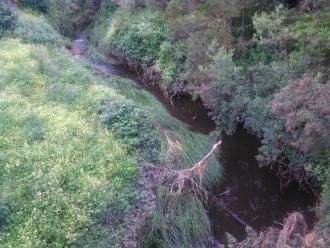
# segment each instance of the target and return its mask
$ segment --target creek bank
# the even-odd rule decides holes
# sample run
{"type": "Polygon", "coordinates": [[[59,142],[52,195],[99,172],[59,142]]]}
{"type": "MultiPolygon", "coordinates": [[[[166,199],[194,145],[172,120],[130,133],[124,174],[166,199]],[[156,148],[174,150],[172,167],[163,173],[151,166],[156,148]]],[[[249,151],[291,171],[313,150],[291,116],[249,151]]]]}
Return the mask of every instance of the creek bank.
{"type": "MultiPolygon", "coordinates": [[[[239,241],[243,240],[246,236],[245,227],[244,222],[257,231],[262,231],[271,226],[280,226],[287,213],[297,211],[302,212],[310,230],[313,226],[316,219],[314,212],[310,210],[316,205],[317,197],[311,193],[304,191],[298,184],[292,183],[287,189],[281,190],[279,179],[275,174],[275,172],[265,168],[259,168],[258,164],[255,158],[259,146],[259,142],[254,136],[250,135],[244,129],[240,129],[233,135],[224,137],[221,149],[221,161],[225,166],[225,181],[215,189],[213,193],[219,196],[217,201],[210,201],[207,208],[213,234],[218,241],[223,242],[227,241],[225,233],[230,233],[239,241]],[[243,224],[238,221],[224,209],[224,206],[235,214],[239,219],[243,220],[243,224]]],[[[138,71],[131,69],[132,65],[110,64],[89,60],[94,69],[108,76],[115,75],[130,79],[138,83],[135,87],[140,87],[148,91],[154,95],[170,113],[174,117],[185,123],[192,130],[206,134],[210,133],[215,127],[213,122],[210,118],[202,102],[192,102],[189,97],[181,96],[172,98],[172,102],[165,96],[157,84],[148,80],[143,80],[138,71]]],[[[84,39],[80,38],[73,42],[73,50],[75,54],[84,54],[86,45],[84,39]]]]}
{"type": "MultiPolygon", "coordinates": [[[[108,58],[119,62],[119,64],[105,63],[92,59],[88,59],[88,62],[93,65],[93,68],[98,71],[109,76],[114,75],[130,79],[137,83],[136,86],[146,90],[152,94],[168,111],[171,115],[187,125],[190,130],[204,134],[208,134],[214,130],[215,130],[215,124],[210,118],[211,113],[209,109],[207,109],[201,99],[192,100],[192,93],[187,91],[181,92],[171,98],[166,95],[164,89],[159,84],[155,77],[146,77],[144,69],[137,63],[135,63],[127,59],[123,56],[112,54],[108,54],[108,58]]],[[[80,35],[72,42],[72,47],[71,52],[76,55],[82,55],[86,58],[85,54],[87,51],[85,37],[80,35]]]]}
{"type": "MultiPolygon", "coordinates": [[[[169,85],[165,83],[162,83],[161,75],[159,71],[153,66],[144,66],[121,53],[109,52],[106,57],[113,59],[117,61],[122,65],[126,67],[133,75],[132,79],[142,84],[146,87],[148,91],[155,92],[157,91],[156,95],[163,95],[162,98],[166,97],[165,98],[167,103],[162,101],[163,104],[171,104],[175,103],[180,102],[181,99],[187,99],[189,103],[196,102],[208,113],[208,117],[212,115],[212,112],[207,105],[207,100],[206,102],[203,96],[205,90],[203,85],[199,86],[189,86],[188,82],[184,81],[172,83],[169,85]]],[[[212,123],[212,129],[208,132],[201,132],[207,134],[215,129],[215,123],[212,121],[203,123],[212,123]]],[[[176,118],[180,119],[177,115],[176,118]]],[[[127,70],[125,74],[128,74],[127,70]]]]}

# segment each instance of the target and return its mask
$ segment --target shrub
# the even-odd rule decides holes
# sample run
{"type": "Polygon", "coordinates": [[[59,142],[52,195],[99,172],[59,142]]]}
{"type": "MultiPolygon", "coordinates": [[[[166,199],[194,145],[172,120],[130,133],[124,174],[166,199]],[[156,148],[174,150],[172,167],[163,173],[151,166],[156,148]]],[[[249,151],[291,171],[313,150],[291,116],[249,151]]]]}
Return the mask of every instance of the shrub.
{"type": "Polygon", "coordinates": [[[62,44],[62,40],[60,36],[54,29],[47,21],[44,17],[40,16],[34,16],[30,14],[21,13],[18,20],[18,24],[14,32],[14,38],[18,38],[27,43],[42,44],[53,44],[58,45],[62,44]]]}
{"type": "Polygon", "coordinates": [[[27,8],[36,9],[42,12],[46,12],[47,10],[47,8],[48,0],[18,0],[18,3],[22,6],[27,8]]]}
{"type": "Polygon", "coordinates": [[[165,83],[171,83],[177,80],[182,80],[182,75],[184,71],[183,66],[186,60],[187,48],[185,42],[176,42],[174,45],[169,42],[165,42],[160,46],[159,57],[156,62],[156,66],[157,70],[161,73],[162,79],[165,83]]]}
{"type": "Polygon", "coordinates": [[[320,84],[317,79],[318,78],[312,79],[310,76],[306,75],[302,78],[291,83],[274,96],[274,100],[272,102],[272,110],[278,118],[284,119],[285,123],[285,131],[292,134],[292,139],[289,143],[299,150],[306,153],[312,151],[315,153],[325,150],[330,149],[329,135],[330,135],[330,84],[320,84]]]}
{"type": "Polygon", "coordinates": [[[123,143],[127,145],[128,150],[131,152],[137,151],[142,157],[150,161],[155,162],[159,160],[160,142],[156,132],[152,121],[148,112],[128,101],[126,102],[120,101],[108,102],[104,101],[101,105],[100,114],[101,123],[114,133],[118,137],[123,140],[123,143]]]}
{"type": "Polygon", "coordinates": [[[241,73],[241,68],[236,66],[232,57],[233,56],[232,52],[228,53],[223,49],[220,49],[218,53],[214,58],[214,62],[203,70],[205,75],[210,83],[211,86],[207,94],[206,101],[214,112],[214,119],[216,123],[221,129],[231,135],[236,129],[237,122],[240,122],[240,118],[246,107],[246,97],[242,93],[243,84],[242,83],[243,79],[241,73]]]}
{"type": "Polygon", "coordinates": [[[16,24],[16,18],[10,8],[3,3],[0,3],[0,39],[6,31],[11,31],[15,28],[16,24]]]}
{"type": "Polygon", "coordinates": [[[169,39],[167,31],[159,15],[149,11],[144,11],[138,13],[131,17],[129,17],[122,12],[118,12],[115,18],[121,18],[122,21],[115,22],[119,27],[110,27],[116,31],[111,35],[105,37],[108,43],[114,52],[120,53],[127,57],[127,58],[147,66],[154,62],[158,58],[158,54],[162,43],[169,39]],[[127,20],[123,21],[124,17],[127,20]],[[118,16],[123,14],[125,16],[118,16]]]}

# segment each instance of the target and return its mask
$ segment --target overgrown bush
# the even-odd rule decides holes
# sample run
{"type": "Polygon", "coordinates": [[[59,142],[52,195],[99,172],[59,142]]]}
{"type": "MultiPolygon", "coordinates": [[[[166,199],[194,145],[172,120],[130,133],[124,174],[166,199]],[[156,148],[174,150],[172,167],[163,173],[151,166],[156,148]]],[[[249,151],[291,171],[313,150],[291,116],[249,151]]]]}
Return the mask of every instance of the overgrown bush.
{"type": "Polygon", "coordinates": [[[314,78],[314,79],[307,75],[306,74],[303,78],[293,82],[284,88],[274,96],[274,99],[271,104],[272,106],[272,110],[278,118],[283,118],[285,122],[285,131],[289,133],[293,136],[291,143],[295,148],[305,153],[310,152],[317,153],[321,151],[330,149],[330,142],[328,138],[330,135],[330,84],[320,84],[318,78],[314,78]]]}
{"type": "MultiPolygon", "coordinates": [[[[143,65],[150,66],[158,57],[159,51],[162,43],[168,40],[168,33],[159,15],[149,11],[144,11],[138,13],[131,17],[126,16],[120,17],[120,21],[115,22],[114,26],[110,28],[115,30],[112,35],[110,34],[106,37],[113,51],[121,54],[134,61],[136,61],[143,65]]],[[[119,15],[123,13],[118,12],[119,15]]]]}
{"type": "Polygon", "coordinates": [[[173,44],[169,42],[165,42],[161,45],[157,61],[156,62],[156,69],[161,73],[162,81],[166,83],[172,83],[176,81],[180,81],[184,80],[184,70],[183,66],[187,58],[187,49],[186,45],[183,41],[181,42],[177,42],[173,44]]]}
{"type": "Polygon", "coordinates": [[[236,66],[232,57],[233,56],[232,52],[228,53],[223,49],[220,49],[217,55],[213,58],[214,62],[208,67],[203,69],[202,72],[210,83],[211,86],[207,94],[207,98],[205,99],[209,106],[214,112],[214,119],[221,130],[231,134],[236,130],[236,126],[240,121],[241,115],[244,111],[246,107],[246,96],[242,94],[245,86],[243,85],[244,80],[241,73],[242,72],[241,68],[236,66]]]}
{"type": "Polygon", "coordinates": [[[104,125],[122,140],[130,152],[137,152],[148,161],[156,162],[159,160],[160,148],[160,141],[156,132],[154,124],[150,118],[150,114],[145,110],[128,101],[124,102],[124,101],[105,101],[101,104],[100,115],[101,123],[104,125]]]}

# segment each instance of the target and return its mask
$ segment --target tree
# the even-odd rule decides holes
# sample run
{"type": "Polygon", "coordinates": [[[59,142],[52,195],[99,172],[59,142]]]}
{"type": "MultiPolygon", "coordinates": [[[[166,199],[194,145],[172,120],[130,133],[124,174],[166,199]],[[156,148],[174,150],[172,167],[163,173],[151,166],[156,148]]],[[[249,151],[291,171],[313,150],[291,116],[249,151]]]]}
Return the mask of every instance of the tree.
{"type": "Polygon", "coordinates": [[[280,92],[275,95],[274,99],[271,103],[273,113],[279,118],[285,120],[285,131],[292,135],[291,145],[303,152],[312,152],[317,153],[330,148],[330,143],[329,139],[330,135],[330,84],[320,84],[318,77],[312,78],[308,75],[304,75],[303,78],[294,81],[287,86],[283,88],[280,92]]]}
{"type": "Polygon", "coordinates": [[[246,101],[245,92],[243,88],[244,80],[241,68],[236,66],[233,60],[233,55],[232,51],[228,52],[223,48],[221,48],[214,58],[212,63],[208,66],[202,69],[202,72],[210,83],[203,94],[203,99],[213,111],[213,117],[219,129],[229,134],[233,133],[236,129],[237,123],[239,123],[243,112],[245,111],[246,105],[246,101]]]}
{"type": "Polygon", "coordinates": [[[213,16],[214,17],[219,18],[225,21],[225,35],[223,47],[227,50],[231,48],[232,26],[232,20],[234,17],[238,17],[242,9],[249,5],[251,1],[247,0],[208,0],[207,2],[208,8],[207,15],[213,16]]]}

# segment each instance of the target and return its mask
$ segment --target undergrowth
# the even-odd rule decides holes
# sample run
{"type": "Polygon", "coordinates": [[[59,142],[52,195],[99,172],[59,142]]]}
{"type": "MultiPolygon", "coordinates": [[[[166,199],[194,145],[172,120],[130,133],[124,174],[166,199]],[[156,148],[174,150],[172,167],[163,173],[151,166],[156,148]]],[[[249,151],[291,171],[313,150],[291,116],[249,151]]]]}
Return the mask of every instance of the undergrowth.
{"type": "Polygon", "coordinates": [[[114,133],[126,146],[129,152],[134,153],[137,151],[138,155],[148,161],[155,162],[159,162],[160,141],[153,122],[150,117],[149,112],[129,101],[103,101],[100,108],[100,119],[101,123],[114,133]]]}

